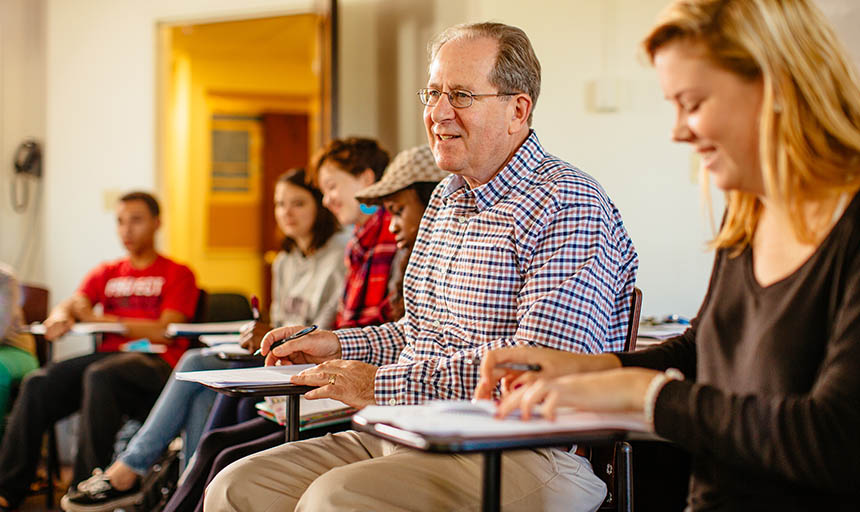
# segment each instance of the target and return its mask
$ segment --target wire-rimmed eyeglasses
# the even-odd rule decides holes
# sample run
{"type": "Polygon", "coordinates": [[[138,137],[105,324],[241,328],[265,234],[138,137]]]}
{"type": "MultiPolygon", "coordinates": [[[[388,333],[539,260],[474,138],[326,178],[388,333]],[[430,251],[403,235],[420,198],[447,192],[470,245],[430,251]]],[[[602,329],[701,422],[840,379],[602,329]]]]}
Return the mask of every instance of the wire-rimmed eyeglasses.
{"type": "Polygon", "coordinates": [[[489,97],[513,96],[519,93],[506,92],[502,93],[476,94],[463,90],[453,90],[445,92],[430,88],[423,88],[418,91],[418,97],[422,104],[430,107],[435,106],[443,95],[447,95],[450,105],[455,108],[467,108],[471,106],[475,98],[489,97]]]}

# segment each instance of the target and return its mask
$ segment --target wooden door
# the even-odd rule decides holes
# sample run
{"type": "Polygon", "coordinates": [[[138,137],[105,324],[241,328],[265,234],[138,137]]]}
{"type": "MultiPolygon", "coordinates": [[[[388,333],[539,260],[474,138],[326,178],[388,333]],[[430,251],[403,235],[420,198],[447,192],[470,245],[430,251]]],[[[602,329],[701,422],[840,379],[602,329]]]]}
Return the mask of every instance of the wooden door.
{"type": "Polygon", "coordinates": [[[267,309],[271,299],[271,281],[272,277],[271,266],[274,256],[281,248],[281,244],[284,235],[277,226],[274,216],[274,190],[278,177],[287,170],[296,167],[306,167],[309,160],[309,118],[307,114],[262,113],[263,133],[263,164],[260,211],[261,227],[261,247],[264,281],[263,285],[264,295],[261,299],[261,305],[267,309]]]}

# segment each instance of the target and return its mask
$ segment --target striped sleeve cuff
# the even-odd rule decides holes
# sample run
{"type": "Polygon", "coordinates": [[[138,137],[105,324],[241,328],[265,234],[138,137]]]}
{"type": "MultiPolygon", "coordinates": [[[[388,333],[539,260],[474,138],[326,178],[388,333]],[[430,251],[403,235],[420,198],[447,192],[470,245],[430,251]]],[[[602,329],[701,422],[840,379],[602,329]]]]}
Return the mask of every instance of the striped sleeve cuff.
{"type": "Polygon", "coordinates": [[[364,361],[368,360],[371,352],[368,337],[362,328],[349,328],[335,331],[334,332],[341,344],[341,359],[364,361]]]}

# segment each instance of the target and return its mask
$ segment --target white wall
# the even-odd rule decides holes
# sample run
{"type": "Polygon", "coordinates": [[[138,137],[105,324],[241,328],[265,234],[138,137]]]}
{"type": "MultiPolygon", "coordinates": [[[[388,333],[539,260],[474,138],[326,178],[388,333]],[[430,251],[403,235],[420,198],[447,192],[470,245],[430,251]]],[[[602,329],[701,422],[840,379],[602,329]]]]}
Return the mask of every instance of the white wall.
{"type": "Polygon", "coordinates": [[[13,209],[11,196],[14,177],[13,159],[18,145],[26,139],[33,138],[42,143],[45,137],[45,39],[44,12],[45,4],[43,0],[1,0],[0,5],[0,260],[13,266],[22,281],[44,283],[44,252],[42,242],[42,185],[40,181],[27,177],[19,183],[20,198],[28,198],[28,207],[21,214],[13,209]],[[24,196],[22,187],[29,187],[29,193],[24,196]]]}
{"type": "Polygon", "coordinates": [[[517,25],[528,33],[542,65],[542,90],[535,110],[534,126],[545,148],[591,174],[601,182],[619,209],[640,256],[640,268],[637,284],[644,292],[643,314],[647,315],[673,312],[689,316],[695,313],[704,294],[713,256],[704,248],[710,232],[700,214],[699,187],[691,175],[691,151],[670,143],[669,133],[673,117],[672,109],[662,98],[654,72],[639,51],[638,44],[666,2],[662,0],[615,0],[563,2],[532,0],[526,10],[518,0],[482,0],[473,20],[488,19],[517,25]],[[590,105],[590,92],[596,82],[606,94],[617,88],[615,112],[596,112],[590,105]]]}
{"type": "Polygon", "coordinates": [[[87,271],[97,262],[120,257],[124,251],[116,237],[112,198],[116,192],[134,189],[155,190],[158,181],[156,167],[156,70],[157,26],[158,22],[199,21],[256,15],[278,15],[312,10],[313,0],[181,0],[154,0],[143,2],[132,0],[48,0],[47,9],[47,154],[49,178],[45,182],[45,249],[50,256],[46,266],[46,274],[56,301],[71,293],[87,271]]]}
{"type": "MultiPolygon", "coordinates": [[[[653,71],[637,55],[637,43],[667,0],[533,0],[525,4],[517,0],[341,0],[341,133],[378,135],[392,152],[422,142],[420,110],[413,92],[424,83],[424,45],[431,34],[450,23],[492,18],[523,27],[531,36],[544,69],[542,92],[535,115],[535,126],[546,148],[598,177],[618,205],[641,256],[639,285],[645,292],[644,314],[694,314],[705,290],[712,259],[703,246],[710,233],[700,212],[697,185],[692,181],[690,151],[668,142],[672,114],[658,90],[653,71]],[[587,87],[598,78],[603,83],[619,83],[616,113],[597,113],[587,108],[587,87]]],[[[157,0],[46,0],[47,68],[47,160],[44,217],[45,273],[57,299],[71,292],[86,271],[98,261],[119,256],[123,251],[113,235],[113,216],[103,203],[105,191],[156,187],[155,154],[156,23],[160,21],[214,19],[254,12],[271,15],[309,7],[313,0],[157,0]]],[[[855,55],[860,55],[855,28],[859,9],[855,0],[820,0],[831,13],[838,13],[838,24],[854,18],[855,23],[843,26],[855,55]]],[[[3,240],[7,240],[8,213],[2,213],[3,240]]],[[[27,0],[8,1],[23,13],[27,0]]],[[[17,252],[3,243],[0,258],[17,252]]],[[[4,133],[3,159],[11,147],[4,133]]],[[[3,97],[4,117],[10,103],[3,97]]]]}

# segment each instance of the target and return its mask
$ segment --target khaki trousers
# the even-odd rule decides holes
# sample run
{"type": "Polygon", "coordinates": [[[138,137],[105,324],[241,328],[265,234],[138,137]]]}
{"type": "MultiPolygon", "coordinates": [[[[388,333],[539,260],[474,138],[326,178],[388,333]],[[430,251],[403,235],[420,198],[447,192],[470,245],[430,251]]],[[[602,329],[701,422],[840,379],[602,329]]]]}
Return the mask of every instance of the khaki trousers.
{"type": "MultiPolygon", "coordinates": [[[[482,455],[452,455],[430,454],[395,445],[365,433],[349,431],[303,441],[290,443],[249,456],[230,465],[217,476],[206,490],[204,510],[208,512],[233,511],[252,512],[313,511],[480,511],[483,462],[482,455]]],[[[595,476],[587,459],[558,449],[507,451],[502,458],[502,506],[505,511],[595,511],[603,501],[606,491],[605,484],[595,476]]]]}

